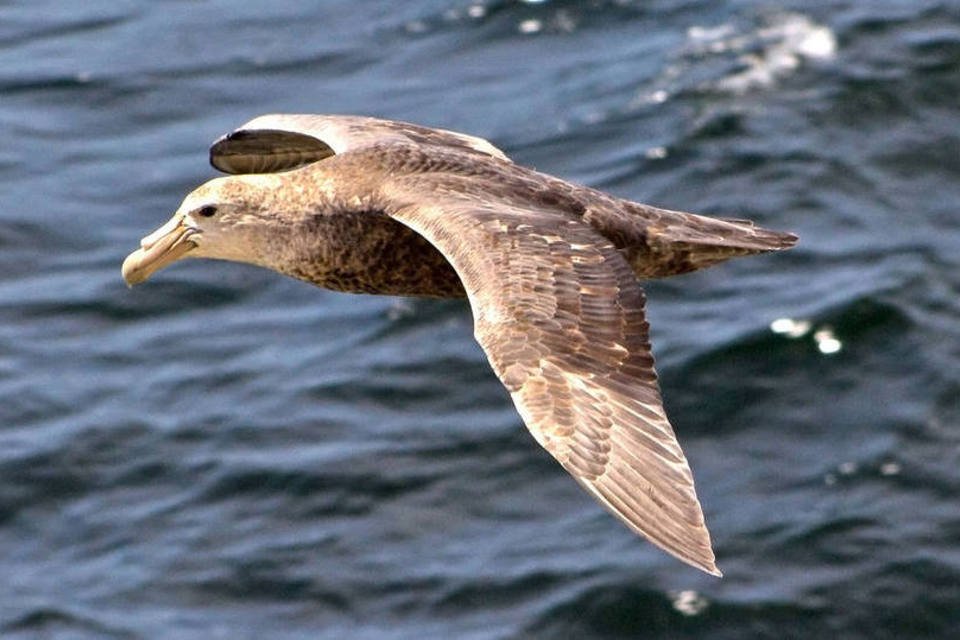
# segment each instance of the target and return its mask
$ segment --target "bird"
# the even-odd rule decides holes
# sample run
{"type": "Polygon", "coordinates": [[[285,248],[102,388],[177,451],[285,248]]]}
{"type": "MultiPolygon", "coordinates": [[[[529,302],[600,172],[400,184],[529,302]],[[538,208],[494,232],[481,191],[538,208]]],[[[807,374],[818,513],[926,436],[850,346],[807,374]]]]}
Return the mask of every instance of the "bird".
{"type": "Polygon", "coordinates": [[[127,286],[138,285],[160,269],[184,258],[207,258],[250,263],[338,292],[468,299],[475,337],[532,436],[583,488],[630,529],[682,561],[712,575],[721,576],[689,464],[665,412],[650,343],[642,281],[695,271],[737,257],[789,249],[798,241],[795,234],[764,229],[747,220],[707,217],[634,202],[518,165],[485,138],[410,123],[355,115],[273,114],[257,117],[215,141],[210,148],[210,164],[227,175],[212,179],[188,194],[169,222],[145,237],[121,265],[127,286]]]}

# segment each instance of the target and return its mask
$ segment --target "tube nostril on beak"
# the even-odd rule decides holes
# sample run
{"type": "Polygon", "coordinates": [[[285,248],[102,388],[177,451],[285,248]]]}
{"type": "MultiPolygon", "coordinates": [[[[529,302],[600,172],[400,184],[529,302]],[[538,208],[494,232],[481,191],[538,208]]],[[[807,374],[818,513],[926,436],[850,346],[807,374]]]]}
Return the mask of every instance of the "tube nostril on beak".
{"type": "Polygon", "coordinates": [[[157,230],[141,239],[140,246],[146,251],[160,240],[174,232],[183,222],[183,216],[176,215],[157,230]]]}
{"type": "Polygon", "coordinates": [[[189,239],[196,234],[196,230],[185,225],[183,216],[175,215],[172,219],[156,231],[143,238],[140,243],[140,248],[130,254],[124,262],[121,269],[124,280],[131,286],[143,282],[154,272],[178,260],[188,254],[197,245],[189,239]]]}

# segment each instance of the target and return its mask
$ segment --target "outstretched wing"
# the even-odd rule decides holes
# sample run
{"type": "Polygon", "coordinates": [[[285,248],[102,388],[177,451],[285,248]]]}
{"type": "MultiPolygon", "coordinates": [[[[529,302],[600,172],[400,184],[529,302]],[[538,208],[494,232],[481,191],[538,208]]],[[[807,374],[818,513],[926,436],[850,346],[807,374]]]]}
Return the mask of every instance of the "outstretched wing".
{"type": "Polygon", "coordinates": [[[474,313],[475,335],[533,435],[594,497],[635,531],[678,558],[709,573],[719,575],[689,466],[664,412],[648,338],[644,294],[628,263],[613,245],[581,220],[550,211],[539,211],[506,204],[471,201],[428,176],[411,176],[386,183],[384,189],[399,208],[387,213],[429,239],[453,265],[465,287],[474,313]]]}
{"type": "Polygon", "coordinates": [[[405,142],[453,148],[463,151],[483,154],[505,160],[509,160],[504,153],[484,139],[450,131],[430,128],[408,123],[360,116],[297,114],[272,114],[258,117],[214,142],[210,150],[210,162],[216,168],[226,173],[234,174],[278,172],[291,169],[351,150],[378,143],[405,142]]]}

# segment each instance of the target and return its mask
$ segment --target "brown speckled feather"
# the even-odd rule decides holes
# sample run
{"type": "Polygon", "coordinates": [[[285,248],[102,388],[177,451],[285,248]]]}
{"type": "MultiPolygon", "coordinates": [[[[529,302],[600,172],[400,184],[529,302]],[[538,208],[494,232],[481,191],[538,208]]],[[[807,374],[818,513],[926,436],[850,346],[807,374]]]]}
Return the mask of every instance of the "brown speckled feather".
{"type": "MultiPolygon", "coordinates": [[[[632,529],[689,564],[719,576],[690,469],[665,413],[654,368],[644,311],[644,295],[637,278],[663,277],[708,267],[729,258],[788,248],[797,241],[794,235],[762,229],[745,220],[717,219],[631,202],[516,165],[488,141],[461,134],[402,123],[350,116],[275,115],[259,117],[212,145],[210,162],[227,172],[284,171],[300,194],[326,184],[345,224],[370,227],[348,243],[332,218],[328,218],[326,235],[359,248],[388,230],[382,214],[399,221],[429,241],[454,269],[471,302],[477,338],[533,435],[592,495],[632,529]],[[348,210],[350,201],[363,201],[370,214],[348,210]]],[[[436,257],[421,246],[423,264],[435,264],[436,286],[421,275],[408,282],[402,270],[388,267],[393,256],[379,251],[363,266],[354,255],[354,275],[304,279],[343,290],[449,296],[461,292],[436,257]]],[[[414,243],[401,232],[392,232],[398,254],[408,254],[414,243]]],[[[330,264],[317,265],[329,275],[330,264]]]]}
{"type": "Polygon", "coordinates": [[[487,141],[472,136],[410,124],[355,116],[267,115],[255,119],[214,143],[209,153],[212,165],[234,175],[208,182],[189,195],[169,223],[149,236],[123,264],[124,279],[133,285],[182,256],[248,261],[335,290],[398,295],[468,296],[474,314],[475,334],[533,436],[599,501],[634,530],[689,564],[719,576],[690,469],[663,409],[649,341],[640,279],[663,277],[708,267],[733,257],[785,249],[797,242],[794,235],[759,228],[750,221],[712,218],[635,203],[519,166],[487,141]]]}
{"type": "MultiPolygon", "coordinates": [[[[597,499],[635,531],[682,560],[719,576],[688,463],[665,415],[654,369],[644,312],[644,294],[630,266],[614,245],[577,218],[493,203],[480,203],[455,196],[441,196],[423,204],[412,204],[392,212],[392,216],[413,228],[440,249],[461,276],[474,312],[475,335],[534,437],[597,499]]],[[[416,200],[416,194],[429,189],[429,178],[396,181],[387,188],[396,201],[416,200]]]]}

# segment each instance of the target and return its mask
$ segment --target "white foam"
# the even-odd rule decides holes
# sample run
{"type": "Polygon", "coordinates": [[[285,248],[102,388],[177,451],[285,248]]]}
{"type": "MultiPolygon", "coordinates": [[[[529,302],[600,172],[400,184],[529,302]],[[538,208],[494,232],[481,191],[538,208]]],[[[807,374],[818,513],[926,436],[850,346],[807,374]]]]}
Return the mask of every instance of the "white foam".
{"type": "Polygon", "coordinates": [[[816,23],[807,16],[796,13],[784,13],[773,17],[762,27],[747,33],[738,32],[732,25],[690,27],[687,34],[695,52],[706,57],[733,53],[744,68],[719,80],[715,86],[722,90],[738,93],[771,86],[779,79],[786,77],[795,72],[805,60],[823,61],[834,58],[837,48],[837,40],[832,30],[827,26],[816,23]]]}

